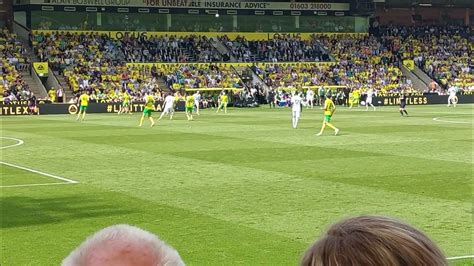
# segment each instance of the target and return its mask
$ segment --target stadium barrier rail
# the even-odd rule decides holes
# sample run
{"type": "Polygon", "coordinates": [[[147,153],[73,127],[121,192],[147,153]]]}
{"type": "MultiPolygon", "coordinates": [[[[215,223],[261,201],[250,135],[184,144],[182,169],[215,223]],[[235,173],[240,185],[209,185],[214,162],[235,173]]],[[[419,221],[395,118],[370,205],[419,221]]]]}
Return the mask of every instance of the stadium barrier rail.
{"type": "Polygon", "coordinates": [[[152,36],[161,37],[167,36],[184,37],[193,35],[196,36],[204,36],[208,38],[214,38],[222,36],[227,36],[231,40],[241,37],[245,37],[249,41],[257,41],[287,38],[295,38],[303,40],[311,40],[313,36],[335,37],[341,36],[342,37],[348,37],[359,38],[368,36],[368,33],[340,33],[336,32],[316,33],[294,33],[290,32],[286,33],[262,32],[163,32],[159,31],[155,32],[151,31],[94,31],[72,30],[33,30],[33,34],[49,34],[57,32],[76,34],[90,34],[92,33],[102,35],[104,34],[113,39],[119,40],[126,36],[133,37],[144,37],[148,38],[152,36]]]}

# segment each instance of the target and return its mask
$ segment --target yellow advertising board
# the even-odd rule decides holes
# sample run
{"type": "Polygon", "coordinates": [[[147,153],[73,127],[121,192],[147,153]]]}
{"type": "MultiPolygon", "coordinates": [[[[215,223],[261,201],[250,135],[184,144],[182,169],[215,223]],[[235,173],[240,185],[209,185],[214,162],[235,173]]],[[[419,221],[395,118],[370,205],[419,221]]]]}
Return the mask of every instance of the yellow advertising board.
{"type": "Polygon", "coordinates": [[[38,75],[42,77],[47,76],[48,76],[48,62],[33,62],[33,67],[35,71],[38,75]]]}
{"type": "Polygon", "coordinates": [[[408,69],[411,71],[413,71],[415,68],[414,60],[409,59],[405,59],[404,61],[403,59],[403,65],[408,69]]]}
{"type": "Polygon", "coordinates": [[[252,63],[224,63],[220,62],[206,63],[196,63],[192,62],[188,63],[174,63],[154,62],[149,62],[147,63],[126,63],[127,68],[128,67],[144,67],[148,68],[153,66],[154,65],[158,67],[165,66],[190,66],[203,67],[211,65],[229,67],[229,66],[236,67],[248,67],[252,66],[252,63]]]}

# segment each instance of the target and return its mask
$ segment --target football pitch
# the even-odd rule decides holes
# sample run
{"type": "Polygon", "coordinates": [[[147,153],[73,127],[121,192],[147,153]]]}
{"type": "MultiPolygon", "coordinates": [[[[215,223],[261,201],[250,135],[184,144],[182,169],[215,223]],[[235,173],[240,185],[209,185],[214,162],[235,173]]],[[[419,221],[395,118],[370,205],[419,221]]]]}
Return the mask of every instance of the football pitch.
{"type": "MultiPolygon", "coordinates": [[[[444,251],[448,257],[469,256],[474,254],[472,174],[473,166],[473,105],[460,105],[456,109],[437,106],[408,106],[409,117],[400,117],[397,107],[383,107],[374,112],[362,108],[337,110],[332,122],[342,130],[338,137],[328,128],[322,137],[315,136],[321,127],[322,116],[321,109],[303,110],[298,130],[291,129],[291,109],[270,110],[267,105],[254,109],[230,109],[228,114],[205,110],[191,122],[186,121],[184,113],[176,113],[173,121],[163,120],[151,129],[146,120],[143,128],[138,127],[140,115],[88,114],[84,123],[76,122],[74,116],[64,115],[1,117],[1,157],[0,202],[1,236],[0,265],[58,265],[65,256],[88,236],[100,229],[113,224],[126,223],[151,231],[178,250],[188,265],[296,265],[305,249],[331,224],[345,217],[363,214],[379,214],[399,218],[426,232],[444,251]]],[[[472,265],[474,260],[461,259],[450,261],[455,265],[472,265]]]]}

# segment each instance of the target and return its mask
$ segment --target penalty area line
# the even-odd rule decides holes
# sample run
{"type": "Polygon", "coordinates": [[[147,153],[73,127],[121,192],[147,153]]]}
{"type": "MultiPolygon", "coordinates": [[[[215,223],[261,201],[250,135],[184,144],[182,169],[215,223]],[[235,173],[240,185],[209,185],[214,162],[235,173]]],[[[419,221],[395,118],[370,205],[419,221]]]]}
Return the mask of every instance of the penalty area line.
{"type": "Polygon", "coordinates": [[[452,123],[457,124],[472,124],[472,122],[464,121],[456,121],[440,119],[440,118],[444,118],[442,117],[435,117],[431,120],[438,122],[452,123]]]}
{"type": "Polygon", "coordinates": [[[465,256],[461,256],[451,257],[445,258],[448,260],[453,260],[468,259],[474,259],[474,255],[467,255],[465,256]]]}
{"type": "Polygon", "coordinates": [[[44,186],[61,185],[70,185],[74,183],[70,183],[62,182],[60,183],[48,183],[30,184],[14,185],[10,185],[0,186],[0,188],[6,188],[23,187],[27,187],[44,186]]]}
{"type": "Polygon", "coordinates": [[[55,175],[47,173],[37,170],[17,165],[1,161],[0,160],[0,164],[6,165],[12,167],[30,172],[49,177],[55,179],[60,180],[66,182],[64,183],[53,183],[35,184],[27,185],[29,184],[21,185],[0,186],[0,188],[7,187],[12,187],[33,186],[45,185],[60,184],[76,184],[80,182],[73,180],[55,175]]]}

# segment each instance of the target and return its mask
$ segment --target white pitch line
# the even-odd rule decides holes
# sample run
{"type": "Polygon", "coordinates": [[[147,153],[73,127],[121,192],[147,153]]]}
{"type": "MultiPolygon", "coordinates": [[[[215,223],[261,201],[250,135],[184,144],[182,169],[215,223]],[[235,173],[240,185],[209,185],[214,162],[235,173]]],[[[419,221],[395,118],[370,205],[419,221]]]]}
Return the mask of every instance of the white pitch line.
{"type": "MultiPolygon", "coordinates": [[[[41,171],[21,166],[1,161],[0,160],[0,164],[3,164],[12,167],[20,169],[48,177],[66,182],[67,183],[50,183],[36,184],[32,184],[12,185],[0,186],[0,188],[15,187],[41,186],[55,185],[76,184],[80,182],[73,180],[55,175],[46,173],[41,171]]],[[[17,143],[12,145],[4,146],[0,147],[0,149],[3,149],[10,148],[24,144],[24,141],[20,139],[9,137],[5,137],[1,136],[0,138],[4,139],[8,139],[17,141],[17,143]]]]}
{"type": "Polygon", "coordinates": [[[464,256],[450,257],[448,257],[447,260],[456,260],[463,259],[467,259],[471,258],[474,259],[474,255],[468,255],[464,256]]]}
{"type": "Polygon", "coordinates": [[[438,118],[443,118],[441,117],[436,117],[432,119],[434,120],[432,121],[443,122],[449,123],[460,124],[471,124],[474,122],[463,121],[459,121],[443,120],[438,118]]]}
{"type": "Polygon", "coordinates": [[[17,165],[1,161],[0,160],[0,164],[3,164],[9,166],[27,171],[38,174],[56,179],[67,182],[67,183],[74,184],[78,183],[78,181],[73,180],[66,178],[47,173],[33,169],[17,165]]]}
{"type": "Polygon", "coordinates": [[[31,184],[14,185],[10,185],[0,186],[0,188],[5,188],[22,187],[28,187],[43,186],[60,185],[69,185],[73,183],[68,183],[62,182],[60,183],[49,183],[31,184]]]}
{"type": "Polygon", "coordinates": [[[0,137],[0,138],[5,139],[14,140],[18,142],[15,144],[0,147],[0,149],[4,149],[13,147],[23,145],[24,143],[24,141],[20,139],[8,137],[0,137]]]}

